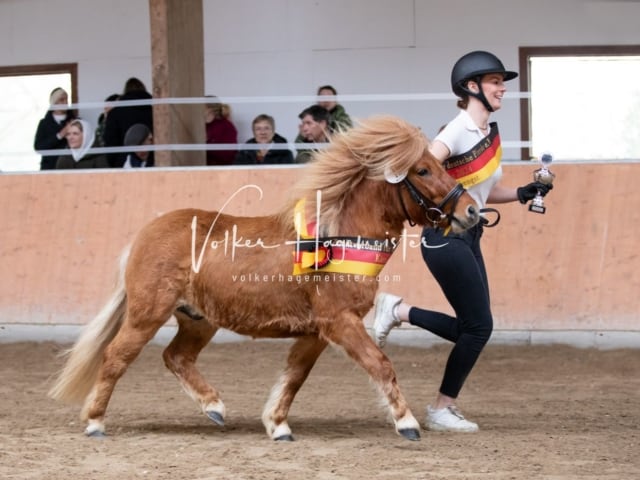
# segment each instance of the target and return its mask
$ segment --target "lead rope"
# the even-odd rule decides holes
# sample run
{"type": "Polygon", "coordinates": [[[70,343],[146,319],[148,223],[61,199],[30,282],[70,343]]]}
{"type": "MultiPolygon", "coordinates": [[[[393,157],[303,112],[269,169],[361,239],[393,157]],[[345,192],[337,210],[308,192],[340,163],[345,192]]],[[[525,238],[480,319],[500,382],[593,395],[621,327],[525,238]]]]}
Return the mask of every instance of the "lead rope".
{"type": "Polygon", "coordinates": [[[501,217],[499,212],[496,208],[487,207],[479,210],[480,216],[481,214],[480,221],[483,227],[490,228],[495,227],[499,222],[501,217]],[[482,216],[483,213],[494,213],[496,216],[495,221],[491,222],[486,218],[482,216]]]}

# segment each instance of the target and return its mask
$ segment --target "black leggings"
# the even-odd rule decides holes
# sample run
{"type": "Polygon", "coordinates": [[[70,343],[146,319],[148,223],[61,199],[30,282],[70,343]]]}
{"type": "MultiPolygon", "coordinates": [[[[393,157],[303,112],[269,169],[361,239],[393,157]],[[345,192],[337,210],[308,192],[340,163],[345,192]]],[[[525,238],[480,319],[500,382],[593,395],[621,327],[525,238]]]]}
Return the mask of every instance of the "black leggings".
{"type": "Polygon", "coordinates": [[[456,344],[449,355],[439,393],[453,398],[457,397],[467,377],[492,333],[493,323],[490,307],[489,290],[486,271],[480,247],[480,241],[483,227],[479,225],[460,234],[443,236],[442,231],[429,228],[423,230],[421,248],[423,259],[456,313],[456,318],[443,313],[412,307],[409,313],[409,322],[456,344]]]}

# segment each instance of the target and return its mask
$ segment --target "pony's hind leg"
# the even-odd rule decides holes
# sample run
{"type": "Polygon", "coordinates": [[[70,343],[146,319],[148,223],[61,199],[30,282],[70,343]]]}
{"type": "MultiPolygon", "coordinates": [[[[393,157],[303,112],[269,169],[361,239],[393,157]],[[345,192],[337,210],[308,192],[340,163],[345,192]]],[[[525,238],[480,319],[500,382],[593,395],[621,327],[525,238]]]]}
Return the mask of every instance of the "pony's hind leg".
{"type": "Polygon", "coordinates": [[[198,356],[201,351],[209,342],[218,329],[212,326],[206,319],[199,316],[195,317],[183,310],[175,312],[179,325],[177,334],[163,352],[163,357],[166,367],[177,377],[186,393],[193,399],[200,404],[203,412],[214,422],[219,425],[224,425],[225,407],[218,393],[203,377],[195,365],[198,356]]]}
{"type": "Polygon", "coordinates": [[[319,356],[327,346],[327,342],[315,336],[305,336],[297,339],[290,349],[287,361],[287,367],[273,388],[263,411],[262,420],[268,435],[275,440],[293,441],[292,433],[287,421],[288,413],[291,405],[296,394],[304,382],[319,356]]]}
{"type": "Polygon", "coordinates": [[[139,317],[129,302],[125,319],[122,326],[110,344],[106,347],[96,381],[92,390],[85,402],[81,417],[89,422],[85,432],[89,436],[103,436],[105,431],[104,416],[110,399],[117,382],[129,366],[137,357],[142,349],[153,337],[158,330],[170,317],[171,312],[168,308],[164,314],[157,309],[153,309],[155,314],[149,320],[145,317],[139,317]]]}
{"type": "Polygon", "coordinates": [[[419,424],[411,412],[409,406],[399,388],[394,369],[390,360],[375,344],[365,330],[362,320],[353,313],[344,313],[334,318],[332,322],[323,326],[322,333],[331,341],[343,347],[347,354],[361,366],[368,374],[386,400],[397,432],[404,437],[410,440],[419,440],[420,436],[419,424]]]}

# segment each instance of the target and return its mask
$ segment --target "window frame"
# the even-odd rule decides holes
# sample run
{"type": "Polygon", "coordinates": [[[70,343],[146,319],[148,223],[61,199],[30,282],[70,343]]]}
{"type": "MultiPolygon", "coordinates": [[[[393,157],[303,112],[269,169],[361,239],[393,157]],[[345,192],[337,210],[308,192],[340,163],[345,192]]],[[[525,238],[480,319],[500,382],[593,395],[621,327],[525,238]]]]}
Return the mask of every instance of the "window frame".
{"type": "Polygon", "coordinates": [[[71,103],[78,103],[78,63],[61,63],[59,64],[41,64],[31,65],[9,66],[0,66],[0,76],[21,76],[38,75],[61,74],[71,74],[71,103]]]}
{"type": "MultiPolygon", "coordinates": [[[[0,66],[0,78],[9,77],[32,77],[46,75],[70,75],[70,103],[74,104],[78,103],[78,63],[57,63],[55,64],[39,64],[11,66],[0,66]]],[[[19,170],[22,172],[32,171],[34,170],[19,170]]],[[[35,172],[40,170],[36,167],[35,172]]]]}
{"type": "MultiPolygon", "coordinates": [[[[568,57],[591,56],[640,56],[640,45],[594,45],[590,46],[553,46],[519,47],[519,67],[520,93],[530,93],[530,58],[535,57],[568,57]]],[[[521,132],[521,141],[527,143],[531,142],[531,95],[525,95],[520,98],[521,132]]],[[[526,161],[533,159],[530,146],[522,146],[521,151],[521,160],[526,161]]]]}

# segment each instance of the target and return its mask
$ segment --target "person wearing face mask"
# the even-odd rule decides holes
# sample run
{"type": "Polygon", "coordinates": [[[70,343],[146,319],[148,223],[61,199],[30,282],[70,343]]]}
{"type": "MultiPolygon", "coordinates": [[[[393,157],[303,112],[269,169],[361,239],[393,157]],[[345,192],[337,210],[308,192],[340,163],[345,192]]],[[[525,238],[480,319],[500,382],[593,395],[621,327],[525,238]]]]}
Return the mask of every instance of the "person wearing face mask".
{"type": "MultiPolygon", "coordinates": [[[[458,395],[492,333],[493,321],[490,305],[488,280],[480,245],[483,228],[488,222],[483,217],[477,225],[460,234],[451,234],[429,227],[422,231],[421,251],[423,259],[455,312],[455,316],[416,307],[403,302],[401,297],[383,292],[377,295],[374,307],[374,339],[379,346],[384,346],[390,330],[405,322],[427,330],[454,344],[447,361],[439,390],[433,403],[427,407],[425,427],[429,430],[459,432],[476,432],[479,428],[476,423],[466,419],[455,405],[458,395]]],[[[487,203],[502,203],[518,201],[523,204],[532,199],[538,191],[545,196],[553,186],[536,182],[517,188],[502,185],[501,148],[497,124],[490,122],[491,114],[501,108],[506,82],[517,77],[516,72],[506,70],[501,61],[493,54],[485,51],[473,51],[460,58],[454,65],[451,76],[452,90],[459,99],[457,104],[461,111],[454,119],[443,127],[430,145],[430,152],[441,161],[450,175],[457,179],[474,199],[482,213],[487,203]]]]}
{"type": "Polygon", "coordinates": [[[287,148],[273,148],[274,146],[283,147],[287,145],[287,139],[283,137],[275,132],[275,123],[274,118],[266,114],[260,114],[252,121],[252,129],[254,136],[245,143],[255,145],[261,148],[246,150],[240,150],[237,154],[235,160],[235,164],[289,164],[293,163],[293,156],[291,151],[287,148]]]}
{"type": "Polygon", "coordinates": [[[56,169],[106,168],[110,167],[106,155],[91,153],[88,151],[97,144],[93,129],[87,121],[80,119],[75,119],[70,122],[66,129],[66,138],[71,154],[58,157],[56,164],[56,169]]]}
{"type": "MultiPolygon", "coordinates": [[[[50,107],[46,114],[39,122],[34,139],[34,149],[38,152],[45,150],[63,150],[68,148],[66,137],[69,123],[76,118],[75,112],[68,108],[68,94],[63,88],[59,87],[52,90],[50,94],[50,107]]],[[[40,166],[41,170],[55,169],[59,154],[42,154],[40,166]]]]}

